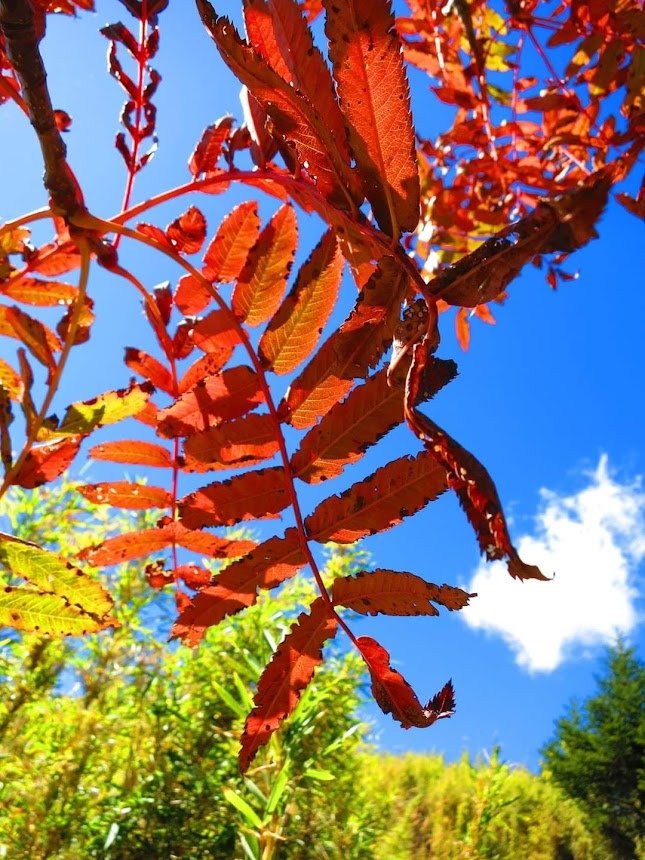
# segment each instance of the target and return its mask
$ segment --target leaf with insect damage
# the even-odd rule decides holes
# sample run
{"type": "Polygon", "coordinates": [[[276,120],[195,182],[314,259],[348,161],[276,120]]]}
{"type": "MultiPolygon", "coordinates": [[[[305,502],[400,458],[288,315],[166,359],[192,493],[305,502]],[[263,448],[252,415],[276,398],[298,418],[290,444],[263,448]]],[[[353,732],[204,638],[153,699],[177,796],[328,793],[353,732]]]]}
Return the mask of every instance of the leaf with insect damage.
{"type": "Polygon", "coordinates": [[[17,485],[27,489],[32,489],[54,480],[62,475],[72,462],[78,452],[82,440],[82,436],[73,436],[48,444],[41,445],[30,449],[13,481],[17,485]]]}
{"type": "Polygon", "coordinates": [[[438,615],[438,611],[432,602],[437,603],[451,610],[458,610],[469,604],[469,598],[475,596],[455,587],[430,583],[411,573],[382,569],[371,571],[362,571],[352,576],[341,577],[335,580],[332,587],[333,604],[342,606],[364,615],[384,614],[397,616],[438,615]]]}
{"type": "Polygon", "coordinates": [[[344,208],[351,207],[351,198],[347,190],[353,184],[349,162],[343,161],[329,128],[309,100],[275,72],[255,49],[241,39],[230,21],[217,15],[208,0],[197,0],[197,6],[203,22],[216,44],[225,62],[241,83],[247,86],[273,121],[275,135],[292,146],[301,168],[323,197],[331,199],[344,208]]]}
{"type": "Polygon", "coordinates": [[[189,160],[189,169],[192,175],[196,178],[201,174],[215,170],[224,145],[230,136],[234,118],[230,116],[224,116],[205,129],[198,143],[189,160]]]}
{"type": "Polygon", "coordinates": [[[52,433],[57,436],[62,435],[66,436],[70,435],[87,434],[99,427],[116,423],[126,418],[134,416],[144,409],[150,397],[152,386],[148,383],[132,384],[129,388],[106,392],[90,400],[73,403],[68,407],[62,420],[52,433]]]}
{"type": "Polygon", "coordinates": [[[604,168],[591,175],[580,187],[551,200],[542,201],[529,215],[499,231],[496,235],[446,269],[428,283],[429,291],[449,304],[467,307],[475,307],[496,298],[519,273],[523,266],[538,254],[559,251],[569,253],[581,247],[597,235],[594,226],[605,207],[612,182],[610,170],[604,168]]]}
{"type": "Polygon", "coordinates": [[[0,627],[11,627],[24,632],[45,635],[64,636],[68,635],[79,636],[116,626],[114,619],[107,617],[100,619],[91,615],[57,595],[27,586],[6,586],[0,589],[0,627]]]}
{"type": "Polygon", "coordinates": [[[273,537],[258,546],[218,574],[213,582],[192,599],[191,603],[179,616],[172,629],[172,635],[193,646],[200,642],[207,628],[217,624],[226,617],[256,603],[258,588],[273,588],[295,575],[306,563],[297,530],[290,527],[283,537],[273,537]]]}
{"type": "Polygon", "coordinates": [[[293,207],[286,203],[274,215],[262,231],[253,247],[250,251],[243,269],[235,286],[232,297],[232,308],[238,319],[243,320],[250,326],[255,326],[269,319],[279,306],[294,257],[297,243],[297,222],[293,207]]]}
{"type": "Polygon", "coordinates": [[[54,352],[60,351],[62,346],[58,337],[45,325],[14,306],[9,307],[0,306],[0,334],[20,340],[37,360],[52,372],[56,364],[54,357],[54,352]]]}
{"type": "Polygon", "coordinates": [[[260,341],[258,352],[264,367],[278,374],[289,373],[312,353],[337,300],[343,268],[343,259],[333,233],[329,231],[323,237],[299,272],[295,285],[272,318],[260,341]]]}
{"type": "Polygon", "coordinates": [[[190,494],[180,501],[178,506],[182,522],[187,528],[197,529],[207,526],[231,525],[251,519],[274,518],[291,503],[283,471],[279,466],[248,472],[225,481],[212,483],[190,494]]]}
{"type": "Polygon", "coordinates": [[[341,108],[348,126],[350,145],[364,183],[364,190],[382,229],[396,238],[404,231],[414,231],[420,216],[420,191],[414,132],[410,110],[410,97],[399,40],[394,27],[394,20],[388,0],[348,0],[342,3],[325,0],[326,17],[325,28],[341,108]]]}
{"type": "Polygon", "coordinates": [[[254,700],[254,708],[247,718],[241,741],[239,761],[242,772],[246,771],[259,748],[265,745],[284,719],[293,712],[304,690],[312,680],[315,670],[322,662],[322,649],[324,644],[335,635],[338,623],[329,606],[322,598],[317,598],[311,605],[309,614],[301,613],[274,654],[271,661],[260,678],[254,700]]]}
{"type": "Polygon", "coordinates": [[[143,484],[124,481],[117,481],[84,485],[76,488],[88,500],[96,504],[108,504],[114,507],[136,510],[146,510],[153,507],[164,508],[172,504],[172,496],[168,491],[162,488],[143,484]]]}
{"type": "Polygon", "coordinates": [[[259,463],[274,456],[279,449],[274,420],[270,414],[250,414],[233,421],[229,421],[190,436],[184,444],[185,470],[200,472],[212,470],[238,468],[259,463]]]}
{"type": "Polygon", "coordinates": [[[173,383],[170,371],[165,367],[155,358],[142,350],[132,347],[125,348],[125,364],[132,370],[147,379],[157,388],[169,394],[173,394],[173,383]]]}
{"type": "Polygon", "coordinates": [[[197,253],[201,248],[206,237],[207,227],[205,217],[197,207],[191,206],[188,210],[172,222],[166,229],[166,237],[177,251],[189,255],[197,253]]]}
{"type": "Polygon", "coordinates": [[[224,422],[241,417],[253,409],[263,401],[264,397],[257,374],[246,365],[227,369],[202,379],[182,395],[169,407],[159,412],[159,434],[167,437],[186,436],[218,426],[224,422]]]}
{"type": "Polygon", "coordinates": [[[432,360],[426,339],[414,347],[412,363],[406,383],[406,419],[409,426],[423,443],[429,453],[444,471],[448,485],[456,494],[475,532],[481,549],[489,560],[506,558],[509,572],[512,576],[522,579],[530,578],[543,580],[547,579],[536,566],[523,563],[511,542],[501,504],[494,484],[488,472],[480,462],[429,418],[414,408],[419,388],[423,383],[424,373],[427,362],[432,360]]]}
{"type": "MultiPolygon", "coordinates": [[[[309,483],[317,483],[339,475],[347,465],[357,461],[390,430],[404,421],[403,388],[388,384],[388,370],[383,368],[351,392],[346,399],[332,407],[301,441],[300,446],[291,459],[291,465],[295,476],[309,483]]],[[[456,364],[452,361],[436,360],[433,372],[424,392],[424,401],[432,396],[456,376],[456,364]]]]}
{"type": "Polygon", "coordinates": [[[0,534],[0,562],[11,574],[22,578],[41,592],[54,595],[81,610],[87,617],[88,621],[94,620],[98,625],[106,626],[112,621],[108,616],[113,607],[112,598],[99,582],[89,575],[57,556],[31,543],[22,541],[8,535],[0,534]]]}
{"type": "Polygon", "coordinates": [[[138,465],[146,467],[172,468],[173,460],[170,451],[155,443],[138,440],[118,440],[99,444],[90,449],[89,454],[93,459],[117,463],[138,465]]]}
{"type": "Polygon", "coordinates": [[[375,700],[384,713],[390,714],[406,729],[413,727],[423,728],[431,725],[439,719],[452,716],[455,708],[454,695],[451,681],[447,682],[440,692],[429,701],[425,707],[421,705],[414,691],[401,674],[390,666],[390,657],[386,649],[370,637],[362,636],[357,639],[358,647],[369,669],[372,682],[372,692],[375,700]]]}
{"type": "Polygon", "coordinates": [[[319,542],[351,543],[368,535],[386,530],[398,524],[406,517],[416,513],[446,490],[448,486],[445,471],[428,452],[421,452],[415,457],[404,457],[391,462],[379,469],[365,480],[355,484],[339,496],[331,496],[320,503],[313,513],[306,518],[305,525],[309,536],[319,542]]]}

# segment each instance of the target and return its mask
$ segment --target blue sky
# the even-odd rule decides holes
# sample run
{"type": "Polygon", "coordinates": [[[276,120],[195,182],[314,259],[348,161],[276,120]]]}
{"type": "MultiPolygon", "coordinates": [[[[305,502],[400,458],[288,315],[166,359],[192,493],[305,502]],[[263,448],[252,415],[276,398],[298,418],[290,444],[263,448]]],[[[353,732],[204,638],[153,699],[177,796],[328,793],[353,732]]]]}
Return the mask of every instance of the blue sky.
{"type": "MultiPolygon", "coordinates": [[[[445,497],[396,529],[363,542],[378,566],[411,571],[431,581],[462,585],[481,594],[469,609],[435,619],[364,619],[356,630],[380,639],[424,699],[453,677],[459,707],[455,716],[427,730],[404,731],[374,708],[367,708],[379,744],[390,750],[437,750],[454,759],[466,748],[474,753],[501,743],[504,758],[536,766],[537,752],[570,699],[591,693],[605,646],[619,630],[643,652],[642,587],[645,501],[638,477],[644,474],[642,373],[643,301],[640,247],[645,239],[642,224],[613,201],[600,224],[600,238],[570,259],[568,269],[579,269],[580,277],[552,293],[539,272],[530,266],[510,288],[510,300],[495,310],[495,327],[474,321],[470,351],[463,354],[454,340],[452,320],[443,319],[440,355],[457,359],[460,376],[426,408],[430,415],[483,461],[495,480],[510,521],[512,536],[528,562],[539,562],[553,583],[513,583],[503,569],[480,562],[474,537],[454,497],[445,497]]],[[[107,42],[96,30],[118,19],[135,29],[135,22],[118,2],[103,2],[100,13],[77,20],[51,19],[44,49],[55,106],[67,110],[75,121],[65,140],[91,210],[105,217],[118,211],[125,181],[123,165],[113,146],[123,93],[104,71],[107,42]]],[[[136,182],[134,201],[189,179],[185,163],[204,126],[227,112],[240,116],[237,86],[187,4],[172,3],[161,17],[161,50],[154,64],[163,77],[157,97],[159,152],[136,182]]],[[[95,271],[90,284],[99,315],[90,344],[77,350],[57,406],[125,384],[130,373],[120,363],[125,345],[154,349],[138,303],[124,283],[95,271]]],[[[3,165],[0,220],[44,205],[39,152],[31,128],[13,106],[0,110],[3,165]]],[[[418,448],[409,431],[402,427],[383,440],[334,491],[370,473],[377,465],[418,448]]],[[[121,258],[148,286],[177,276],[162,260],[122,244],[121,258]]],[[[413,77],[413,108],[424,130],[440,126],[447,109],[429,95],[420,74],[413,77]]],[[[208,217],[210,236],[231,205],[253,195],[242,188],[223,195],[192,198],[208,217]]],[[[320,223],[304,215],[298,261],[304,260],[320,235],[320,223]]],[[[164,226],[188,205],[185,199],[155,210],[147,219],[164,226]]],[[[118,475],[97,465],[90,473],[97,480],[118,475]]],[[[302,494],[308,510],[322,495],[321,491],[302,494]]],[[[239,22],[238,3],[219,3],[220,12],[234,9],[239,22]]],[[[265,220],[274,207],[265,199],[260,207],[265,220]]],[[[348,281],[345,308],[349,306],[354,289],[348,281]]]]}

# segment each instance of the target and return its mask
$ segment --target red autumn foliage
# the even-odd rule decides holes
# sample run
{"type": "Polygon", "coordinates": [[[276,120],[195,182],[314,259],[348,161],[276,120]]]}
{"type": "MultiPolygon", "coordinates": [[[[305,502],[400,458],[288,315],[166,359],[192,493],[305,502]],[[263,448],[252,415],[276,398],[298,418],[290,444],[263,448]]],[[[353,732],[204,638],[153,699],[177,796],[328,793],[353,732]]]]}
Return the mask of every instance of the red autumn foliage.
{"type": "MultiPolygon", "coordinates": [[[[467,349],[471,316],[494,323],[488,303],[502,299],[525,265],[550,256],[546,277],[551,286],[568,277],[560,268],[566,256],[592,239],[612,186],[628,174],[643,146],[643,102],[635,58],[643,40],[638,0],[544,3],[507,0],[503,16],[483,0],[450,3],[407,1],[408,12],[395,20],[390,0],[242,0],[246,39],[205,0],[195,0],[198,12],[221,57],[243,86],[244,125],[227,115],[206,127],[189,158],[186,183],[129,208],[136,177],[156,149],[154,96],[162,77],[150,66],[160,43],[159,21],[168,1],[121,0],[137,22],[136,35],[123,22],[106,26],[109,72],[126,94],[116,146],[127,168],[121,214],[109,221],[88,212],[60,136],[72,118],[51,106],[39,46],[49,13],[92,9],[90,0],[18,1],[0,5],[0,102],[12,101],[27,115],[44,110],[37,127],[47,166],[46,182],[54,240],[32,249],[26,217],[0,227],[0,335],[20,341],[16,365],[0,364],[0,438],[5,490],[14,483],[28,489],[55,479],[71,464],[85,437],[118,420],[134,416],[145,437],[97,442],[88,454],[98,460],[166,471],[168,488],[115,480],[80,488],[94,503],[164,511],[155,528],[115,535],[81,554],[91,563],[106,566],[160,552],[172,563],[153,562],[144,573],[152,587],[174,587],[178,612],[171,635],[196,646],[209,627],[255,603],[261,589],[275,588],[308,564],[321,594],[293,625],[260,679],[242,739],[240,765],[244,769],[294,708],[323,656],[323,645],[342,627],[367,663],[377,704],[405,727],[429,725],[455,711],[451,682],[424,706],[375,640],[354,637],[343,613],[437,616],[436,604],[458,611],[474,596],[450,585],[435,585],[410,572],[376,570],[324,585],[309,543],[350,543],[393,527],[450,489],[455,492],[487,559],[506,559],[512,577],[545,579],[540,570],[517,557],[494,482],[482,464],[420,409],[457,375],[455,362],[436,359],[439,314],[454,306],[458,340],[467,349]],[[135,346],[125,349],[125,366],[144,380],[68,407],[60,421],[48,413],[72,348],[90,337],[94,320],[87,271],[96,263],[137,290],[159,348],[156,356],[135,346]],[[425,450],[402,455],[305,513],[298,486],[335,479],[403,421],[425,450]],[[281,204],[262,226],[254,199],[231,208],[210,238],[205,215],[189,195],[221,193],[237,182],[274,196],[281,204]],[[430,96],[453,108],[452,124],[432,140],[412,123],[406,65],[427,74],[430,96]],[[146,244],[179,270],[178,282],[150,288],[118,262],[121,241],[146,244]],[[287,287],[298,246],[298,210],[316,213],[326,224],[324,235],[287,287]],[[256,545],[207,529],[290,516],[289,525],[256,545]],[[345,261],[359,289],[345,321],[330,329],[329,320],[340,294],[345,261]],[[221,470],[234,473],[178,496],[181,476],[221,470]],[[179,204],[171,224],[127,223],[171,200],[179,204]],[[178,550],[232,562],[214,575],[203,563],[176,561],[178,550]],[[10,432],[15,405],[24,414],[24,444],[16,456],[10,432]],[[308,23],[324,11],[329,66],[308,23]],[[44,400],[35,404],[34,373],[26,352],[44,367],[44,400]],[[39,316],[40,308],[66,307],[55,333],[39,316]],[[541,79],[525,71],[528,48],[544,65],[541,79]],[[80,269],[77,285],[55,279],[80,269]],[[556,72],[550,50],[568,58],[556,72]],[[189,259],[204,249],[201,267],[189,259]]],[[[642,213],[642,201],[621,193],[616,196],[631,212],[642,213]]]]}

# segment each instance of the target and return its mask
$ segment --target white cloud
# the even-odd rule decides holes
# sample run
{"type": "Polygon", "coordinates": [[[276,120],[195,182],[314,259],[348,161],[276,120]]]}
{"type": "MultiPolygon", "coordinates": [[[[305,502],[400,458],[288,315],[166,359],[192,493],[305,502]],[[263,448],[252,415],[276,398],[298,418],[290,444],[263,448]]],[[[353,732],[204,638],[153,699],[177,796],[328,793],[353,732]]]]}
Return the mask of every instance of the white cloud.
{"type": "Polygon", "coordinates": [[[639,481],[621,485],[608,471],[607,457],[603,455],[587,486],[574,495],[562,497],[548,490],[541,490],[542,505],[535,519],[535,531],[515,540],[522,560],[537,564],[546,575],[556,575],[551,582],[519,581],[510,578],[503,563],[480,564],[466,589],[479,595],[459,616],[472,627],[501,635],[515,653],[518,664],[532,672],[549,672],[554,670],[572,653],[593,645],[612,642],[618,634],[628,634],[637,624],[635,580],[636,569],[645,556],[645,497],[639,481]]]}

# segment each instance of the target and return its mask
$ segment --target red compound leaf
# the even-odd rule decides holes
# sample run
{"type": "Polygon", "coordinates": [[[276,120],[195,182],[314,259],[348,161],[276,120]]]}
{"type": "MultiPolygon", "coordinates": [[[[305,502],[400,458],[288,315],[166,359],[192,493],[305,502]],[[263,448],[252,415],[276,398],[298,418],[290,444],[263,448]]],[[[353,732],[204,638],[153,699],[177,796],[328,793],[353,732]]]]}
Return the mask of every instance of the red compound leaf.
{"type": "Polygon", "coordinates": [[[254,708],[247,718],[242,738],[239,761],[242,772],[246,771],[259,748],[265,745],[284,719],[293,712],[304,690],[312,680],[315,670],[322,662],[322,649],[324,644],[335,635],[338,623],[329,606],[321,597],[312,602],[309,613],[301,613],[285,638],[278,647],[271,661],[260,678],[254,701],[254,708]]]}
{"type": "Polygon", "coordinates": [[[413,727],[422,728],[428,727],[439,719],[452,716],[455,706],[452,682],[448,682],[437,695],[432,698],[425,707],[421,705],[413,689],[399,672],[391,667],[389,654],[380,644],[370,637],[362,636],[357,639],[357,644],[370,672],[374,699],[385,714],[390,714],[406,729],[413,727]]]}

